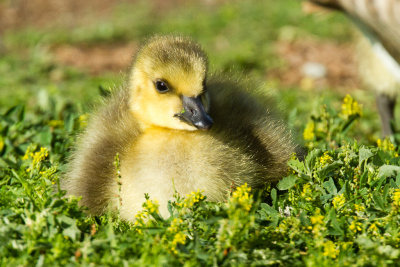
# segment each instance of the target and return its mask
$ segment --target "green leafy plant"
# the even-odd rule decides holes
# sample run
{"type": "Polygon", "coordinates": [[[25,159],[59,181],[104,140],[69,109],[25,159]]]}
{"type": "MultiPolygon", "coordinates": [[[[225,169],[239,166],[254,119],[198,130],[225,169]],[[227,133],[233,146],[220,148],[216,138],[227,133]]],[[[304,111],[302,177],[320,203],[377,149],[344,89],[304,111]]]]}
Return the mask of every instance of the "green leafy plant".
{"type": "MultiPolygon", "coordinates": [[[[400,256],[400,160],[397,147],[387,139],[378,141],[377,146],[365,146],[344,138],[348,127],[360,117],[343,117],[343,111],[326,116],[326,107],[309,119],[319,125],[332,125],[325,129],[320,128],[307,145],[310,149],[303,162],[295,157],[289,161],[289,174],[275,186],[261,192],[253,191],[246,184],[234,189],[227,203],[210,203],[200,191],[184,196],[177,195],[169,204],[170,218],[162,218],[158,213],[159,204],[148,196],[134,223],[128,223],[120,220],[117,215],[105,215],[98,217],[88,217],[82,208],[77,205],[78,199],[64,197],[64,193],[58,189],[60,169],[57,163],[61,157],[54,154],[67,152],[68,142],[61,146],[52,140],[69,140],[68,128],[76,133],[84,124],[79,116],[63,120],[54,117],[33,123],[26,119],[22,107],[16,107],[4,113],[1,117],[3,148],[0,171],[2,175],[0,191],[1,214],[0,225],[0,252],[2,265],[63,265],[67,264],[136,265],[184,265],[188,266],[207,265],[303,265],[318,266],[330,264],[339,265],[371,265],[382,266],[395,264],[400,256]],[[29,131],[42,133],[40,138],[29,131]]],[[[116,156],[116,167],[120,163],[116,156]]]]}

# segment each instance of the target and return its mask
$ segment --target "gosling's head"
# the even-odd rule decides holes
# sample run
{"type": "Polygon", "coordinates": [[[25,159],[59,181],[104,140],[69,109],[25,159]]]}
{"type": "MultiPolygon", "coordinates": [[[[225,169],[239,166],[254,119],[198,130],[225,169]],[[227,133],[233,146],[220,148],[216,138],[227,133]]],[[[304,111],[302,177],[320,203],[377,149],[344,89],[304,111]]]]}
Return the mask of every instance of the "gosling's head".
{"type": "Polygon", "coordinates": [[[131,100],[130,104],[132,112],[143,128],[155,126],[181,130],[195,130],[199,129],[206,130],[212,127],[213,122],[212,118],[208,115],[208,99],[205,84],[207,69],[207,58],[200,46],[189,39],[182,37],[163,36],[165,37],[154,37],[149,40],[138,53],[133,66],[130,80],[131,100]]]}

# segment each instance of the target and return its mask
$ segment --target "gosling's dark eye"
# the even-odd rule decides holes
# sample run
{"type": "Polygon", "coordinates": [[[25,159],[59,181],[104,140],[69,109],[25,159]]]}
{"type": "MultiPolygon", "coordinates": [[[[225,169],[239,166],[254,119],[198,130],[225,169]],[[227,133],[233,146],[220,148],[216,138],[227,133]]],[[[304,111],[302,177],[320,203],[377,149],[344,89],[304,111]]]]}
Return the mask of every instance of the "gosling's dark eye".
{"type": "Polygon", "coordinates": [[[158,92],[161,93],[165,93],[169,91],[168,85],[163,81],[156,81],[155,86],[158,92]]]}

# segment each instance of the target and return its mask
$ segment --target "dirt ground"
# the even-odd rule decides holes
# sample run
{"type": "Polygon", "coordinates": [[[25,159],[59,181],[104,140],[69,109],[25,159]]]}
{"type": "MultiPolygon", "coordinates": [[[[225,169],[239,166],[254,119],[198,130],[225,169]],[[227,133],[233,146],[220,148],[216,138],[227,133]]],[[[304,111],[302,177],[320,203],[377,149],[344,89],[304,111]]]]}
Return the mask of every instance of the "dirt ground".
{"type": "Polygon", "coordinates": [[[267,74],[269,77],[278,78],[283,85],[289,86],[302,85],[306,90],[308,86],[319,88],[354,88],[359,87],[357,68],[352,45],[348,44],[338,44],[331,42],[324,41],[324,42],[308,40],[288,42],[278,42],[276,45],[276,51],[283,61],[285,66],[281,69],[273,70],[267,74]],[[317,78],[308,78],[303,71],[306,63],[318,64],[325,69],[326,73],[323,77],[317,78]],[[313,84],[309,84],[311,81],[313,84]]]}
{"type": "MultiPolygon", "coordinates": [[[[125,3],[134,3],[140,0],[53,0],[0,0],[0,33],[5,30],[20,28],[30,26],[34,26],[38,27],[49,26],[56,24],[61,24],[65,27],[72,27],[84,23],[91,18],[106,18],[116,6],[125,3]]],[[[147,0],[151,2],[155,12],[161,12],[179,5],[192,1],[200,2],[206,5],[217,5],[222,2],[228,0],[147,0]]]]}
{"type": "Polygon", "coordinates": [[[128,0],[89,0],[85,1],[73,0],[4,0],[0,2],[0,32],[7,30],[36,26],[37,27],[50,26],[56,24],[61,24],[66,27],[74,26],[83,21],[89,16],[106,16],[115,5],[126,1],[128,0]]]}
{"type": "MultiPolygon", "coordinates": [[[[285,86],[296,86],[301,85],[306,90],[308,86],[315,88],[359,88],[359,83],[357,71],[357,66],[354,58],[352,45],[336,44],[329,42],[307,41],[296,41],[294,42],[280,42],[276,44],[276,52],[280,56],[284,63],[284,67],[269,71],[266,77],[277,79],[285,86]],[[308,79],[303,70],[304,66],[307,62],[316,63],[325,68],[326,74],[322,77],[318,78],[308,79]]],[[[136,43],[132,43],[101,44],[94,46],[83,46],[64,45],[56,47],[53,51],[56,61],[64,65],[73,66],[78,68],[93,75],[99,75],[106,71],[119,72],[127,69],[138,46],[136,43]]]]}
{"type": "Polygon", "coordinates": [[[132,60],[134,54],[137,50],[138,46],[136,43],[130,42],[131,43],[102,44],[95,46],[83,46],[63,45],[55,48],[53,51],[56,61],[61,64],[75,67],[93,75],[99,75],[105,72],[118,72],[125,71],[129,66],[132,60]]]}
{"type": "MultiPolygon", "coordinates": [[[[330,42],[309,41],[277,42],[276,51],[284,63],[284,67],[269,71],[267,77],[279,79],[284,86],[293,86],[301,84],[306,88],[311,86],[319,88],[326,87],[353,88],[358,86],[357,72],[351,45],[341,45],[330,42]],[[308,62],[316,63],[325,68],[326,73],[323,77],[311,80],[312,85],[302,71],[303,67],[308,62]]],[[[29,27],[45,27],[55,25],[61,25],[66,28],[75,27],[83,23],[88,23],[91,19],[100,17],[105,18],[110,15],[112,10],[116,5],[126,2],[133,2],[137,0],[88,0],[84,1],[76,0],[2,0],[0,4],[0,33],[6,31],[29,27]]],[[[119,72],[127,69],[138,46],[135,42],[127,43],[103,44],[93,45],[63,45],[52,48],[52,52],[56,61],[60,64],[76,67],[93,75],[100,75],[104,72],[119,72]]],[[[152,0],[156,2],[155,9],[164,10],[178,4],[182,4],[185,0],[152,0]]],[[[217,4],[224,0],[201,0],[208,5],[217,4]]]]}

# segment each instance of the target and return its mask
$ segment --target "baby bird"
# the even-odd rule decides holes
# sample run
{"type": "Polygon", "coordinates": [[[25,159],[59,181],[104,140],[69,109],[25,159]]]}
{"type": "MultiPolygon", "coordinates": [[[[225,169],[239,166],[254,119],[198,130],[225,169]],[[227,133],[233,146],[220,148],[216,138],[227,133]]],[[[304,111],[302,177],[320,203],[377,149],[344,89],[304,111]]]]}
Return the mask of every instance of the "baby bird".
{"type": "Polygon", "coordinates": [[[255,91],[251,91],[238,82],[207,74],[207,57],[199,45],[185,37],[167,36],[157,36],[150,39],[139,51],[133,64],[127,86],[116,92],[106,101],[105,105],[92,115],[87,128],[81,137],[68,164],[68,170],[62,181],[62,186],[69,195],[82,196],[80,204],[88,207],[91,214],[100,214],[110,209],[118,211],[123,219],[132,221],[145,200],[145,193],[160,203],[160,214],[164,217],[168,217],[167,203],[177,191],[181,196],[201,189],[210,201],[225,201],[231,188],[245,183],[255,188],[263,187],[266,183],[276,181],[288,172],[286,164],[296,149],[290,133],[282,122],[270,111],[271,105],[265,97],[255,91]],[[114,159],[117,152],[120,156],[120,178],[118,183],[114,159]]]}

